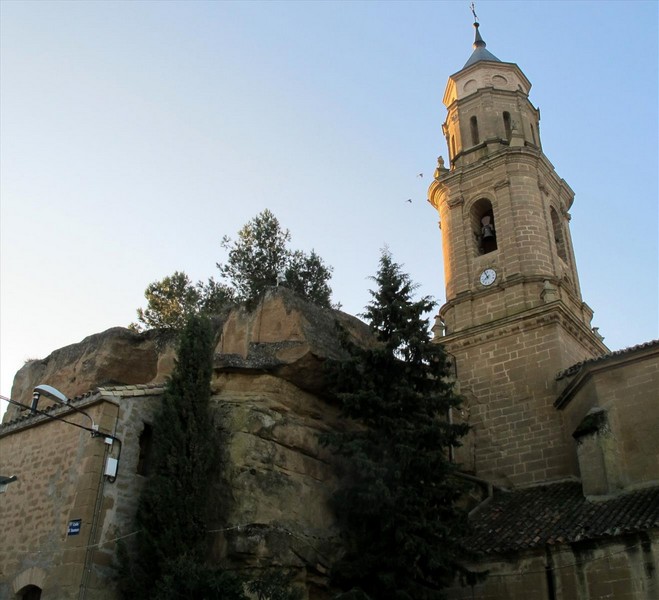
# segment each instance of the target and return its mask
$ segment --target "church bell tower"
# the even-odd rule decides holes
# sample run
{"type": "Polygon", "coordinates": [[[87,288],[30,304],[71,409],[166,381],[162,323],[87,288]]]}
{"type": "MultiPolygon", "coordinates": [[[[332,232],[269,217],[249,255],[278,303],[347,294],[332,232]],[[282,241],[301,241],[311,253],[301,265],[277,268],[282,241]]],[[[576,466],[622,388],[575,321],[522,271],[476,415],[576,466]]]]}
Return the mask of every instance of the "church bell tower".
{"type": "Polygon", "coordinates": [[[571,437],[563,432],[560,412],[553,407],[556,374],[563,368],[607,352],[601,337],[591,327],[592,311],[582,300],[569,226],[574,191],[557,174],[542,150],[539,125],[540,113],[529,100],[530,82],[515,63],[503,62],[488,51],[475,22],[474,52],[461,70],[449,77],[443,100],[448,112],[443,128],[449,151],[448,169],[441,156],[429,192],[429,202],[439,211],[446,284],[446,303],[441,307],[434,329],[435,337],[455,358],[460,392],[465,398],[464,416],[473,427],[469,440],[457,455],[466,470],[502,485],[526,485],[576,474],[571,437]]]}

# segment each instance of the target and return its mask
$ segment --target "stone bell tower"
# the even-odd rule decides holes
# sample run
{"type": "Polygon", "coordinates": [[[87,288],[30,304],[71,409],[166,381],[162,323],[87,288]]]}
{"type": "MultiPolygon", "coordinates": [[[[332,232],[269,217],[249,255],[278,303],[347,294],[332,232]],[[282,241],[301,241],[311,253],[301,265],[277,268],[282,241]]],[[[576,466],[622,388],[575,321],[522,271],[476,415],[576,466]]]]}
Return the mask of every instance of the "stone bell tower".
{"type": "Polygon", "coordinates": [[[569,229],[569,212],[575,193],[557,174],[542,150],[539,127],[540,113],[529,101],[530,82],[516,64],[501,61],[487,50],[476,22],[474,52],[461,70],[449,77],[443,101],[448,111],[443,130],[449,149],[450,169],[440,156],[428,200],[439,211],[445,271],[446,302],[440,310],[434,330],[436,340],[455,356],[458,382],[466,402],[464,414],[473,428],[469,441],[457,454],[465,469],[499,484],[525,485],[577,474],[571,437],[563,431],[561,413],[554,408],[556,373],[572,364],[607,352],[601,337],[590,326],[592,311],[582,300],[569,229]]]}

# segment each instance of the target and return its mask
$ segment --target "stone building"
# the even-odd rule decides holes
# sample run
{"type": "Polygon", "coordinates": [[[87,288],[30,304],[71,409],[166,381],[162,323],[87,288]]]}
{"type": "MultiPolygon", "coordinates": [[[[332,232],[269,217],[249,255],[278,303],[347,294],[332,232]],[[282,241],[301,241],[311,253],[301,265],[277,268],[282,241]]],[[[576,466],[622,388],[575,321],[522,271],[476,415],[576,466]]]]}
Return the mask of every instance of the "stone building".
{"type": "Polygon", "coordinates": [[[469,543],[483,557],[474,567],[490,570],[482,586],[453,588],[451,598],[567,600],[584,598],[647,599],[659,597],[659,436],[659,341],[611,354],[591,325],[592,311],[582,298],[569,227],[574,192],[557,174],[542,150],[538,111],[529,101],[530,82],[515,63],[502,62],[488,51],[476,24],[474,51],[462,69],[450,76],[443,99],[448,112],[443,128],[449,150],[449,167],[440,157],[428,198],[440,215],[447,298],[436,319],[435,338],[455,357],[456,375],[464,401],[461,417],[473,427],[466,443],[455,455],[466,471],[482,481],[487,497],[471,514],[475,532],[469,543]]]}
{"type": "MultiPolygon", "coordinates": [[[[472,567],[490,571],[486,581],[473,587],[453,586],[449,597],[488,600],[655,599],[659,591],[659,341],[611,353],[591,325],[592,311],[582,298],[569,229],[569,211],[575,195],[542,152],[538,111],[529,101],[530,82],[516,64],[501,61],[488,51],[476,27],[475,50],[463,68],[449,78],[444,98],[448,113],[444,128],[449,151],[448,167],[440,157],[428,199],[439,212],[446,274],[446,302],[435,321],[435,337],[454,358],[456,380],[465,405],[452,418],[466,420],[473,429],[454,456],[482,496],[471,514],[475,532],[467,542],[479,555],[472,567]]],[[[50,384],[72,399],[63,403],[42,395],[33,411],[10,407],[0,428],[0,474],[19,476],[0,497],[0,599],[115,599],[112,564],[119,539],[130,543],[137,497],[148,472],[152,418],[174,359],[173,338],[162,333],[135,334],[119,327],[27,364],[16,376],[11,397],[29,406],[35,386],[50,384]]],[[[222,473],[212,483],[220,509],[212,530],[217,561],[229,567],[247,568],[273,564],[292,567],[310,599],[330,598],[326,574],[339,551],[338,528],[326,503],[336,478],[331,456],[319,445],[317,433],[341,426],[335,407],[324,401],[320,365],[325,358],[341,356],[334,323],[339,320],[360,343],[368,343],[363,323],[343,313],[313,308],[282,289],[270,291],[252,313],[239,308],[218,319],[212,401],[227,460],[222,473]]]]}
{"type": "MultiPolygon", "coordinates": [[[[33,390],[45,382],[72,399],[60,404],[42,393],[33,411],[11,405],[0,428],[0,472],[18,475],[0,498],[1,543],[0,548],[0,600],[68,599],[113,600],[117,599],[114,564],[118,540],[130,544],[139,493],[149,472],[149,454],[153,417],[162,396],[164,382],[174,365],[174,338],[165,332],[136,333],[117,327],[56,351],[44,360],[28,362],[16,375],[11,398],[29,407],[33,390]]],[[[338,321],[358,344],[369,343],[368,327],[351,315],[306,304],[284,288],[274,288],[252,312],[238,308],[216,319],[217,334],[211,404],[224,460],[215,480],[208,483],[216,500],[216,514],[211,530],[214,559],[226,568],[247,569],[275,565],[292,569],[309,598],[330,598],[326,575],[339,550],[339,530],[327,501],[337,481],[330,452],[320,444],[319,434],[339,426],[337,408],[322,397],[322,361],[342,356],[336,325],[338,321]]]]}

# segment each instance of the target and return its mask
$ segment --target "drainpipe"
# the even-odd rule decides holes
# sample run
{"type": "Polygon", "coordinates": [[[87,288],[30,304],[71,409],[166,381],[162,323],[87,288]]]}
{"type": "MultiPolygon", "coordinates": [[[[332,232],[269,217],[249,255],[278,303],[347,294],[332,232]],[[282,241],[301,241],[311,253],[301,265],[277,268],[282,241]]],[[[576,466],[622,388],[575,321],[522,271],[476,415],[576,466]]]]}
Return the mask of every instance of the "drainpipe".
{"type": "Polygon", "coordinates": [[[92,560],[95,549],[99,519],[102,507],[106,477],[105,476],[105,467],[111,446],[111,440],[106,437],[106,443],[101,464],[100,473],[100,479],[97,487],[97,491],[89,536],[86,550],[82,577],[78,596],[79,600],[84,600],[86,597],[93,564],[92,560]]]}

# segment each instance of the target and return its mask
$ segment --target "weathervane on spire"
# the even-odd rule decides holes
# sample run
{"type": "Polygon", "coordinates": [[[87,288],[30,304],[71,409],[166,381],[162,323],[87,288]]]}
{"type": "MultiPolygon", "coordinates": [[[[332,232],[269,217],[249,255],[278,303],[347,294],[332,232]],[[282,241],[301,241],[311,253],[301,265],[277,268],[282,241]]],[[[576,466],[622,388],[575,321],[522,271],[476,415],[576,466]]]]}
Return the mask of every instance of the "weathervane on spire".
{"type": "Polygon", "coordinates": [[[478,19],[477,15],[475,11],[475,5],[473,1],[470,6],[470,8],[474,18],[474,23],[478,23],[478,19]]]}

